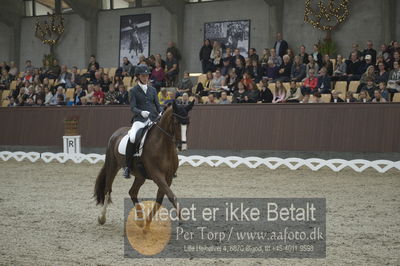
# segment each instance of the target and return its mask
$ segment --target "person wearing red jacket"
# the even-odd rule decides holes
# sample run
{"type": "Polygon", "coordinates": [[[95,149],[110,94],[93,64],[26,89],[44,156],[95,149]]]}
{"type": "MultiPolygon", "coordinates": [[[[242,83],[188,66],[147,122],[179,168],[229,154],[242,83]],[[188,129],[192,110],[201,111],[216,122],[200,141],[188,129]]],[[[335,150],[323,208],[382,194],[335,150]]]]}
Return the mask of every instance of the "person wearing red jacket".
{"type": "Polygon", "coordinates": [[[315,71],[314,69],[310,69],[309,72],[309,77],[304,80],[303,85],[301,89],[301,91],[303,95],[312,94],[317,91],[318,79],[315,75],[315,71]]]}

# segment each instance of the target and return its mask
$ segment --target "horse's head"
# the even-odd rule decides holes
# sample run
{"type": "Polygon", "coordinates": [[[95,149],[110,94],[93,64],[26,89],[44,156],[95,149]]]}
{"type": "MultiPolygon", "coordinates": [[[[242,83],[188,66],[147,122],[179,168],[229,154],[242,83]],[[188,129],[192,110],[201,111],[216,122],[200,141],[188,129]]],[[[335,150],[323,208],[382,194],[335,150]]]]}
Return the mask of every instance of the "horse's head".
{"type": "Polygon", "coordinates": [[[178,148],[181,149],[182,145],[183,144],[181,143],[186,144],[186,132],[187,126],[189,123],[189,115],[188,115],[193,106],[195,101],[194,100],[185,106],[183,105],[178,105],[174,100],[172,104],[172,109],[173,125],[172,125],[175,138],[175,140],[178,144],[178,148]]]}

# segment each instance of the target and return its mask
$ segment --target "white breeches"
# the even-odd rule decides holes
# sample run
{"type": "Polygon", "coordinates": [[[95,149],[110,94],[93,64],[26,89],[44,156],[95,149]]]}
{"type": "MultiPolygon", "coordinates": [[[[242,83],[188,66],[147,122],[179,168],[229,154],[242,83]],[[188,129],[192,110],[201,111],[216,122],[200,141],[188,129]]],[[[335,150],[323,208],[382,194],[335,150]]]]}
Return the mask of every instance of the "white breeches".
{"type": "Polygon", "coordinates": [[[139,129],[143,128],[151,122],[150,119],[147,119],[145,122],[135,121],[133,124],[129,134],[129,138],[131,143],[134,143],[135,141],[136,135],[139,129]]]}

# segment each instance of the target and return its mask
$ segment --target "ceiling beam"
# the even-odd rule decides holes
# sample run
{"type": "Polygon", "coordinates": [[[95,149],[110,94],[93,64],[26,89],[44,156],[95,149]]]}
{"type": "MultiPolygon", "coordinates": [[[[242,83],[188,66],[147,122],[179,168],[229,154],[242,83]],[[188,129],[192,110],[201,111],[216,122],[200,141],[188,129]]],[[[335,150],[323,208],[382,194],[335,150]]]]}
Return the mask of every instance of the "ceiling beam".
{"type": "Polygon", "coordinates": [[[92,19],[97,17],[98,12],[100,8],[100,1],[96,0],[64,0],[64,2],[70,6],[73,10],[75,12],[84,19],[87,20],[92,19]]]}

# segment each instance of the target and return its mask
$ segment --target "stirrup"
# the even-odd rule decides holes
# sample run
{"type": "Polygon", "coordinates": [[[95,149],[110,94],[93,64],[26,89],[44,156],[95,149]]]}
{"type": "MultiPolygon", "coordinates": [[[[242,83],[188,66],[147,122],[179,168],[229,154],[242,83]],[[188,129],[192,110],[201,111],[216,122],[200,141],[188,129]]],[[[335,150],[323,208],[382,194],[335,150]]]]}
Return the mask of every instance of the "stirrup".
{"type": "Polygon", "coordinates": [[[123,175],[124,178],[126,179],[130,179],[131,178],[130,174],[130,170],[129,167],[126,167],[122,170],[124,170],[123,175]]]}

